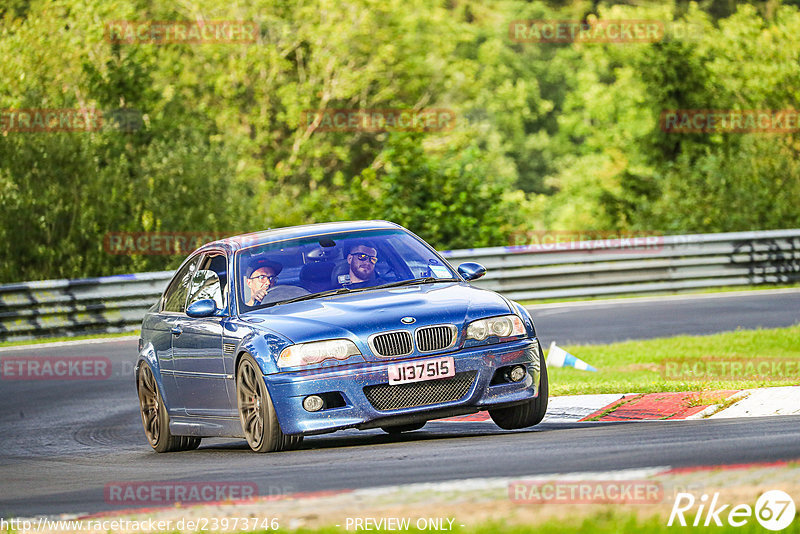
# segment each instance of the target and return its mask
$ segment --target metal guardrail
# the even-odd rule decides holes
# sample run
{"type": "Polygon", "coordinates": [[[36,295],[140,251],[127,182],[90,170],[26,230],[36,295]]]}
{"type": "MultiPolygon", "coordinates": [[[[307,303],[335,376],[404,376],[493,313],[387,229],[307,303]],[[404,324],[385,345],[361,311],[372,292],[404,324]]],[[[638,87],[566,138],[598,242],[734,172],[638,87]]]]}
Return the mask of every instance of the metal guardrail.
{"type": "Polygon", "coordinates": [[[474,285],[500,292],[514,300],[607,296],[666,292],[727,286],[751,286],[763,284],[782,284],[800,281],[800,229],[785,230],[644,237],[637,240],[617,239],[563,243],[540,243],[536,245],[447,251],[445,255],[451,262],[476,261],[483,264],[489,272],[474,285]]]}
{"type": "MultiPolygon", "coordinates": [[[[610,296],[625,294],[644,294],[726,286],[743,286],[800,282],[800,229],[787,230],[666,236],[650,236],[634,239],[611,239],[562,243],[543,239],[539,244],[446,251],[442,254],[455,265],[464,261],[476,261],[486,266],[488,274],[473,284],[500,292],[513,300],[610,296]]],[[[144,313],[159,297],[174,272],[166,271],[86,279],[27,282],[0,286],[0,342],[44,337],[77,335],[89,333],[133,331],[139,327],[144,313]]]]}
{"type": "Polygon", "coordinates": [[[173,271],[145,273],[73,280],[51,280],[0,285],[0,341],[12,341],[45,337],[133,331],[140,327],[144,313],[158,299],[173,275],[173,271]]]}

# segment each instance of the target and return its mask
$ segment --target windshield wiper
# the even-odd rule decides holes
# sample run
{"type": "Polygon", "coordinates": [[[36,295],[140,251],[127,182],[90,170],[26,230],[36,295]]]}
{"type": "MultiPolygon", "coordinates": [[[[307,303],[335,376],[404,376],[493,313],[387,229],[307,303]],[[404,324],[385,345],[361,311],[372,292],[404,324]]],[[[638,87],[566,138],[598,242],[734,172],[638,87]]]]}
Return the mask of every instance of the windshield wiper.
{"type": "Polygon", "coordinates": [[[296,297],[291,299],[278,301],[270,304],[265,307],[270,307],[278,304],[282,304],[302,301],[307,300],[314,298],[335,295],[344,293],[348,293],[356,290],[346,287],[342,287],[317,293],[313,293],[296,297]]]}
{"type": "Polygon", "coordinates": [[[454,278],[445,278],[447,279],[432,277],[423,277],[421,278],[411,279],[407,280],[403,280],[391,283],[376,286],[372,286],[372,289],[381,288],[381,289],[401,286],[408,285],[417,285],[426,283],[447,282],[452,282],[457,280],[454,278]]]}
{"type": "Polygon", "coordinates": [[[271,307],[276,305],[297,302],[322,297],[330,296],[347,293],[364,291],[374,289],[380,289],[410,285],[417,285],[426,283],[447,282],[452,282],[457,280],[454,278],[445,279],[433,277],[424,277],[415,279],[403,280],[382,285],[361,287],[356,288],[344,287],[338,288],[317,293],[299,296],[291,299],[270,303],[264,307],[271,307]]]}

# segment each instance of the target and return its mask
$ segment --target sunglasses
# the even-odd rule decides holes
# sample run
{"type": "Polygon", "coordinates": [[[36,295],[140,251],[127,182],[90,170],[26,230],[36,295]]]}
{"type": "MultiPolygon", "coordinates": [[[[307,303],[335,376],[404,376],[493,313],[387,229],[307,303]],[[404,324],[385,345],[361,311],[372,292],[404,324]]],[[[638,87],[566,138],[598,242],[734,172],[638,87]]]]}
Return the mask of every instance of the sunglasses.
{"type": "Polygon", "coordinates": [[[252,277],[248,279],[253,280],[257,280],[262,283],[266,280],[269,280],[270,282],[274,281],[277,277],[277,275],[270,276],[266,275],[260,275],[252,277]]]}
{"type": "Polygon", "coordinates": [[[378,260],[379,259],[375,256],[371,256],[367,254],[363,253],[354,253],[353,256],[360,261],[366,261],[368,260],[368,258],[371,263],[376,264],[378,260]]]}

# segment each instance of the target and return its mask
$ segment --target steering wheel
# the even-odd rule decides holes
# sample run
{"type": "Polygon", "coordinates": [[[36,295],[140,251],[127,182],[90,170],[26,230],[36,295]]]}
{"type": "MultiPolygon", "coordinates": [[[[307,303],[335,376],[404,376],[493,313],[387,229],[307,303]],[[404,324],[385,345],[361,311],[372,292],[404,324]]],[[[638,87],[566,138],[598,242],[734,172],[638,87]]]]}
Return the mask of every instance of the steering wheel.
{"type": "Polygon", "coordinates": [[[310,294],[310,292],[301,287],[293,285],[279,285],[267,290],[265,297],[261,301],[259,305],[268,304],[274,302],[290,299],[310,294]]]}
{"type": "Polygon", "coordinates": [[[375,272],[376,276],[388,282],[393,282],[401,279],[397,274],[391,264],[387,262],[379,262],[375,267],[375,272]]]}

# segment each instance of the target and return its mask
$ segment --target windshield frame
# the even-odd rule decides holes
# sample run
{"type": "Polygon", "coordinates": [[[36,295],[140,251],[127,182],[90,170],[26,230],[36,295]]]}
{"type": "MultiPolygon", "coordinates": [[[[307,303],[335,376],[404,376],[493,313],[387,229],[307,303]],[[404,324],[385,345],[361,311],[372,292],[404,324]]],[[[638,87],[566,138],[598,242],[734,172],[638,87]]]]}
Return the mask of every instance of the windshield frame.
{"type": "MultiPolygon", "coordinates": [[[[326,232],[304,236],[267,240],[247,246],[235,251],[234,256],[234,269],[236,274],[235,287],[235,300],[238,315],[271,308],[296,301],[294,297],[251,307],[246,304],[242,263],[243,259],[249,251],[255,248],[272,246],[282,243],[311,241],[336,236],[337,241],[357,239],[360,234],[366,234],[363,239],[368,239],[372,236],[400,235],[404,237],[409,237],[416,241],[445,267],[452,276],[439,278],[423,283],[450,282],[464,282],[463,278],[453,266],[435,249],[417,235],[402,227],[392,228],[369,228],[326,232]]],[[[305,295],[300,300],[312,300],[316,298],[326,298],[358,292],[384,289],[388,286],[403,287],[399,280],[373,286],[358,287],[332,294],[331,291],[344,288],[333,288],[305,295]]],[[[409,267],[398,251],[393,249],[390,255],[396,255],[404,264],[404,268],[409,267]]],[[[416,282],[425,277],[410,277],[405,282],[416,282]]]]}

